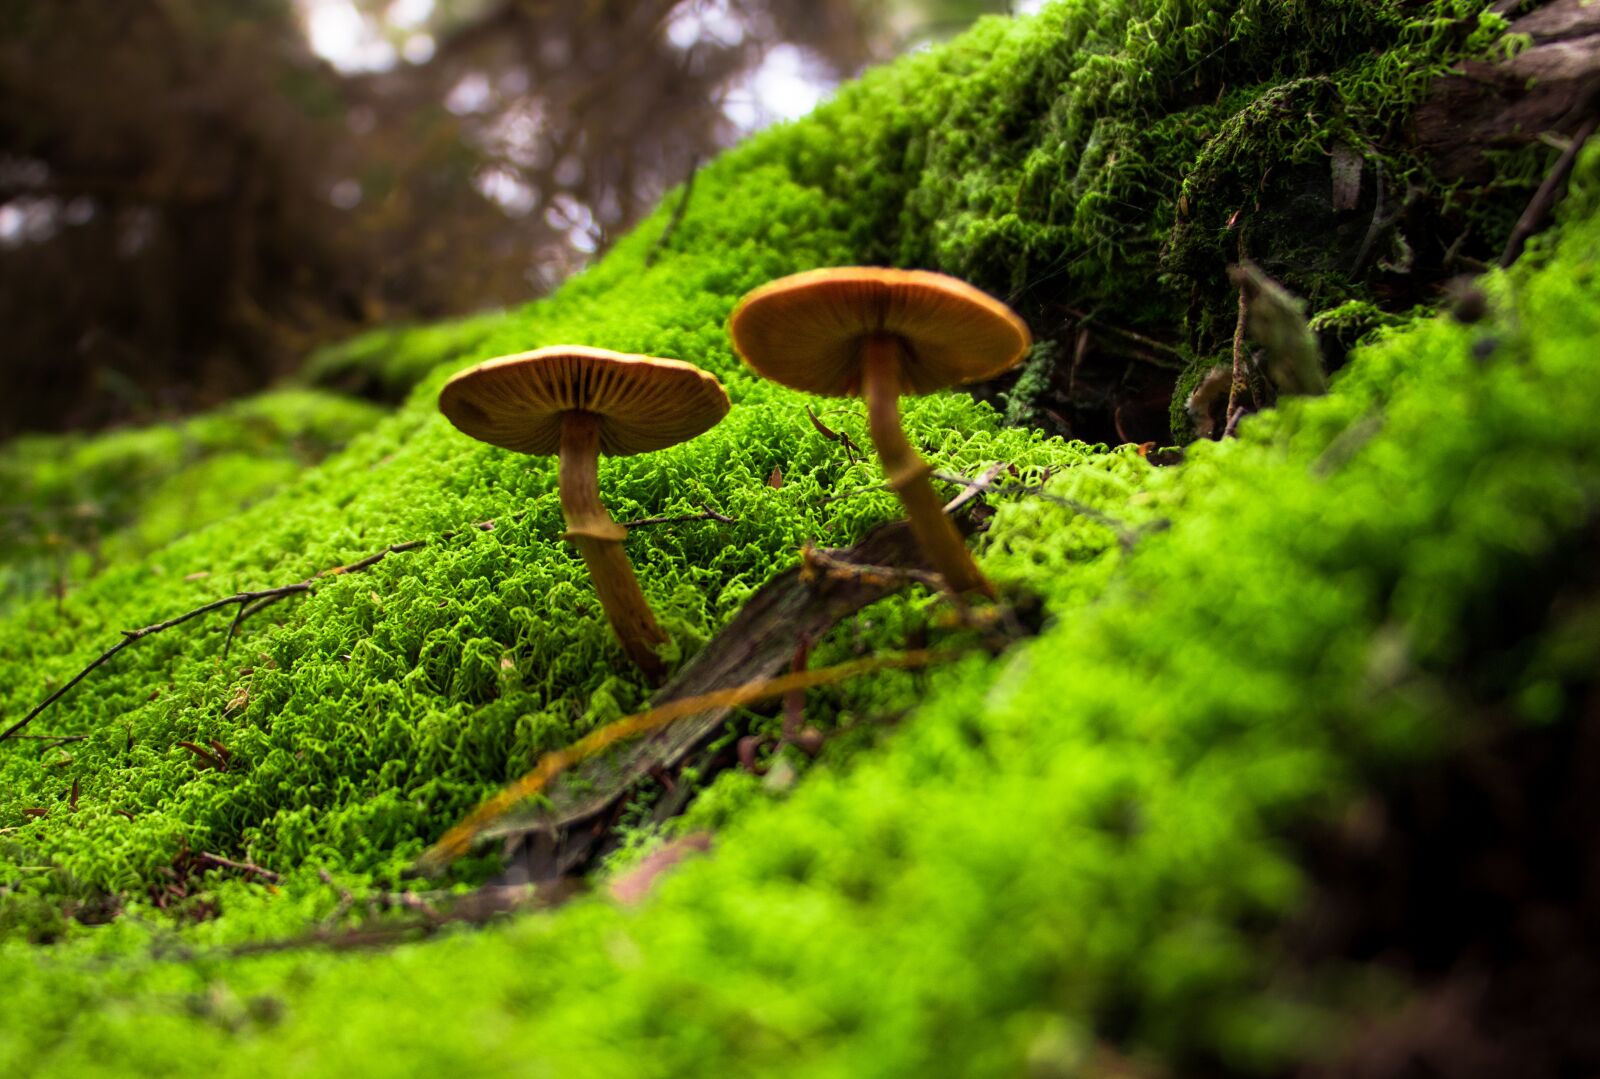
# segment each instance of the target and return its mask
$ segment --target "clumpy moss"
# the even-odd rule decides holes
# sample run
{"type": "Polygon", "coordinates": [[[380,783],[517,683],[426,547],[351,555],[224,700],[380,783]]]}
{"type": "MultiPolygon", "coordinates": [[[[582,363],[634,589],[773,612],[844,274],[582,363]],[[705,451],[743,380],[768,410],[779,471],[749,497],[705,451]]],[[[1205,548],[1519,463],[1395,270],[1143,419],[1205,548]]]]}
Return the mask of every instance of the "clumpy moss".
{"type": "MultiPolygon", "coordinates": [[[[934,240],[951,256],[1006,233],[1004,199],[966,240],[905,209],[929,142],[962,143],[968,164],[1022,150],[1017,128],[981,126],[989,108],[1053,95],[1081,51],[1083,69],[1111,62],[1084,41],[1188,40],[1129,13],[1207,26],[1252,4],[1063,4],[1033,22],[987,23],[964,41],[875,75],[812,120],[770,133],[709,167],[659,262],[643,265],[668,219],[660,214],[548,301],[484,324],[484,337],[428,374],[404,407],[269,499],[166,545],[142,565],[114,565],[63,601],[28,604],[0,621],[0,711],[15,717],[126,629],[240,588],[289,583],[405,539],[433,540],[255,616],[224,661],[226,615],[151,638],[124,652],[34,726],[82,742],[0,748],[0,1074],[181,1073],[998,1074],[1084,1072],[1103,1041],[1137,1057],[1265,1070],[1312,1051],[1338,1018],[1322,977],[1281,970],[1270,937],[1307,895],[1288,829],[1341,807],[1363,782],[1473,734],[1463,701],[1508,702],[1559,723],[1599,644],[1578,629],[1547,637],[1542,605],[1600,499],[1600,381],[1592,369],[1599,160],[1588,158],[1558,247],[1542,243],[1517,275],[1493,279],[1493,319],[1478,328],[1418,317],[1363,349],[1329,395],[1247,421],[1239,441],[1197,448],[1180,468],[1155,470],[1134,452],[1044,439],[955,394],[907,403],[907,433],[939,469],[975,473],[997,459],[1052,476],[1047,497],[1007,500],[980,544],[982,566],[1005,588],[1043,597],[1045,632],[1004,655],[871,680],[811,703],[811,717],[852,729],[785,797],[726,781],[696,819],[722,828],[713,855],[690,860],[635,912],[597,900],[380,953],[229,955],[227,947],[299,932],[336,910],[338,888],[382,885],[481,796],[535,759],[643,700],[560,533],[553,465],[468,442],[436,413],[433,397],[451,370],[483,356],[567,340],[694,359],[726,379],[735,410],[703,438],[660,454],[603,463],[602,491],[618,519],[716,508],[735,520],[636,531],[628,546],[646,593],[681,648],[697,648],[807,539],[843,544],[897,511],[877,469],[815,433],[799,396],[743,373],[721,327],[738,295],[772,276],[817,265],[874,261],[934,240]],[[187,848],[251,860],[285,875],[276,890],[224,873],[169,875],[187,848]],[[1502,649],[1497,611],[1508,595],[1534,615],[1518,648],[1502,649]],[[228,770],[200,770],[180,740],[228,747],[228,770]],[[875,177],[857,161],[910,162],[875,177]]],[[[939,608],[913,597],[870,612],[818,653],[895,647],[939,608]]],[[[812,402],[865,445],[859,406],[812,402]]],[[[1357,34],[1372,5],[1281,5],[1282,11],[1344,12],[1357,34]]]]}
{"type": "Polygon", "coordinates": [[[401,401],[410,389],[440,363],[473,348],[504,319],[499,313],[493,313],[422,326],[386,326],[322,348],[308,357],[299,377],[306,383],[385,401],[401,401]]]}
{"type": "Polygon", "coordinates": [[[377,422],[383,412],[361,401],[317,391],[285,390],[254,397],[185,421],[95,436],[25,436],[0,447],[0,504],[6,508],[0,523],[0,603],[71,583],[104,564],[139,558],[185,532],[230,515],[282,485],[377,422]]]}

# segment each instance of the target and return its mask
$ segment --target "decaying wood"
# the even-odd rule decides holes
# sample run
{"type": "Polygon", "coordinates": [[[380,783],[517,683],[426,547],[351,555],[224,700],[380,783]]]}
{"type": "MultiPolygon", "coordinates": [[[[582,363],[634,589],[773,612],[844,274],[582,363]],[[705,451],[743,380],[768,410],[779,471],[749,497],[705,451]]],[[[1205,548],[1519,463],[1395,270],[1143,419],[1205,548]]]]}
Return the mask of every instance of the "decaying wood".
{"type": "MultiPolygon", "coordinates": [[[[719,707],[682,721],[573,770],[551,786],[546,806],[511,815],[482,835],[507,839],[514,878],[547,879],[568,874],[588,862],[607,833],[610,815],[633,787],[658,769],[678,767],[720,732],[734,710],[719,707]]],[[[877,574],[820,576],[809,582],[804,579],[804,567],[794,567],[760,589],[718,636],[651,700],[657,705],[779,675],[791,665],[798,640],[815,640],[849,616],[908,585],[911,578],[877,574]]],[[[904,521],[878,526],[855,546],[826,552],[835,563],[893,567],[926,572],[927,568],[904,521]]]]}
{"type": "Polygon", "coordinates": [[[1554,0],[1512,20],[1511,32],[1529,35],[1532,46],[1499,62],[1474,61],[1460,64],[1453,75],[1436,80],[1414,117],[1417,145],[1442,178],[1481,183],[1494,179],[1495,167],[1484,151],[1522,147],[1552,132],[1571,134],[1595,108],[1596,92],[1600,87],[1600,5],[1578,0],[1554,0]]]}

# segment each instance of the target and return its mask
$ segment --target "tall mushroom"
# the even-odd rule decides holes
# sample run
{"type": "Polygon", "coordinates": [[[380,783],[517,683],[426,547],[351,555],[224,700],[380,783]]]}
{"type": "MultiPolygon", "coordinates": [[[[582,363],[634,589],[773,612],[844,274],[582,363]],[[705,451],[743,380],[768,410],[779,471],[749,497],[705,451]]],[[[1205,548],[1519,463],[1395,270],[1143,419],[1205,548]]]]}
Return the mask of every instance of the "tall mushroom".
{"type": "Polygon", "coordinates": [[[1017,364],[1032,343],[1027,326],[1005,304],[956,279],[933,272],[856,267],[819,269],[779,279],[748,293],[732,314],[729,331],[743,361],[763,377],[814,394],[865,397],[871,436],[889,481],[902,500],[920,548],[954,593],[994,593],[977,566],[928,479],[931,469],[905,438],[898,411],[898,395],[925,393],[994,376],[1017,364]]]}
{"type": "Polygon", "coordinates": [[[657,684],[665,671],[655,648],[667,640],[644,597],[622,546],[627,530],[612,519],[598,496],[598,454],[629,455],[657,450],[696,437],[720,421],[730,408],[726,393],[716,377],[686,362],[565,344],[486,361],[452,376],[440,393],[439,408],[456,427],[473,438],[522,453],[538,455],[559,454],[558,484],[566,525],[564,537],[576,546],[587,565],[602,607],[627,656],[657,684]]]}

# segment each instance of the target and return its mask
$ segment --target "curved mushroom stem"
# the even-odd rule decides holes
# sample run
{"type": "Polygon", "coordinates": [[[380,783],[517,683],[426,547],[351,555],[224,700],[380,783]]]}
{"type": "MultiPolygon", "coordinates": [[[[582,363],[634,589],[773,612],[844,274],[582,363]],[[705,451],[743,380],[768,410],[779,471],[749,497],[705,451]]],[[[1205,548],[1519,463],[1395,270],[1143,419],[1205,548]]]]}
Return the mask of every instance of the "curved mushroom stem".
{"type": "Polygon", "coordinates": [[[622,542],[628,531],[613,520],[600,501],[598,485],[599,417],[591,413],[574,410],[563,415],[559,460],[559,491],[567,528],[564,537],[576,546],[587,566],[602,607],[627,656],[655,684],[660,685],[666,670],[655,648],[669,640],[657,624],[624,551],[622,542]]]}
{"type": "Polygon", "coordinates": [[[905,438],[898,411],[903,344],[894,335],[876,334],[864,341],[862,357],[862,392],[866,400],[870,434],[881,460],[890,485],[899,494],[918,545],[954,595],[976,592],[993,597],[993,587],[977,567],[961,535],[947,515],[929,479],[931,469],[905,438]]]}

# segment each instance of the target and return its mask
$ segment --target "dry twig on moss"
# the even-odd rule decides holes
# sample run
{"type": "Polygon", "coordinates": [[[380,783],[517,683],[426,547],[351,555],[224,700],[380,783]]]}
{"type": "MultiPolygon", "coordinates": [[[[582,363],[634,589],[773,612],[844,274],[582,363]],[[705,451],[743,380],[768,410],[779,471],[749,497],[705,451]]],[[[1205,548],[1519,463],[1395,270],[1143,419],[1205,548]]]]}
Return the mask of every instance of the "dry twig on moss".
{"type": "Polygon", "coordinates": [[[687,523],[710,520],[722,523],[734,523],[735,519],[714,510],[706,503],[699,503],[704,508],[702,513],[678,516],[662,516],[618,522],[622,527],[630,529],[661,525],[687,523]]]}
{"type": "MultiPolygon", "coordinates": [[[[1590,115],[1571,137],[1568,145],[1550,171],[1516,224],[1499,261],[1501,268],[1507,268],[1519,257],[1529,238],[1541,228],[1563,192],[1579,152],[1600,126],[1600,116],[1590,115]]],[[[1593,108],[1593,93],[1587,107],[1593,108]]]]}
{"type": "MultiPolygon", "coordinates": [[[[418,539],[392,544],[353,562],[323,570],[305,580],[271,588],[241,592],[205,603],[172,618],[133,630],[124,630],[120,641],[103,652],[11,726],[0,732],[0,742],[28,737],[19,733],[97,669],[137,641],[183,624],[208,613],[230,607],[238,608],[226,634],[222,655],[225,660],[242,623],[251,616],[291,596],[308,593],[323,579],[365,571],[378,565],[391,555],[415,550],[436,542],[444,542],[471,530],[487,532],[496,528],[496,519],[489,519],[439,534],[435,539],[418,539]]],[[[633,526],[642,526],[708,520],[730,523],[734,520],[706,507],[704,514],[674,518],[666,517],[629,522],[633,526]]],[[[527,512],[523,511],[502,518],[508,521],[520,520],[527,512]]],[[[87,735],[73,735],[60,741],[81,741],[87,735]]],[[[55,736],[37,736],[37,740],[56,741],[55,736]]]]}
{"type": "Polygon", "coordinates": [[[280,884],[283,878],[277,873],[249,862],[236,861],[206,852],[199,852],[193,855],[195,861],[213,868],[232,870],[256,877],[270,884],[280,884]]]}

